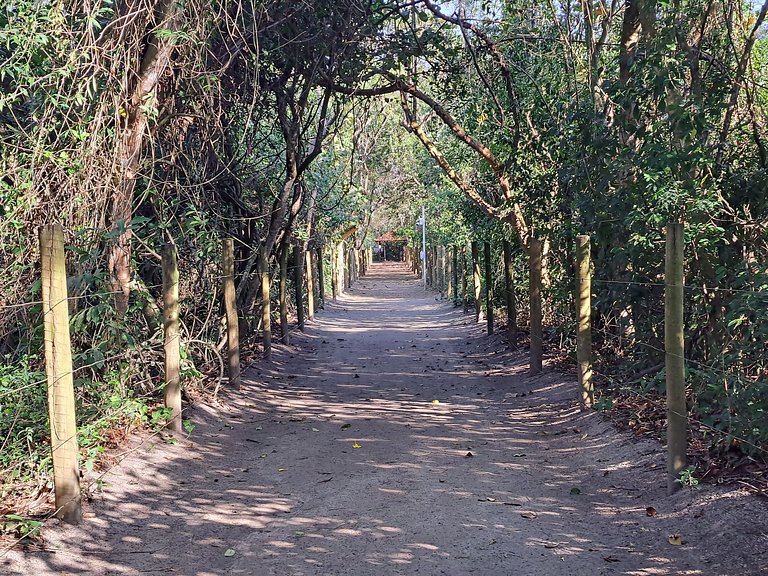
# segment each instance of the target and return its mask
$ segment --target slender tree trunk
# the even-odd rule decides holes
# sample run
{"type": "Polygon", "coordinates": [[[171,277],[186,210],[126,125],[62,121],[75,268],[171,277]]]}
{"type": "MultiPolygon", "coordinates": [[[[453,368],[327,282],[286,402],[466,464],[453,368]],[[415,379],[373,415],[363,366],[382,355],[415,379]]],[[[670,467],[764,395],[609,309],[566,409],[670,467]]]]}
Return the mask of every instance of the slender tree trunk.
{"type": "Polygon", "coordinates": [[[158,83],[167,69],[175,46],[172,34],[156,34],[158,30],[170,31],[177,30],[182,13],[180,4],[172,0],[164,0],[155,4],[156,27],[147,34],[147,41],[135,84],[129,99],[123,106],[126,114],[119,149],[121,172],[111,199],[110,218],[111,232],[118,232],[108,248],[107,263],[112,280],[117,316],[122,317],[127,313],[130,294],[131,222],[133,215],[134,191],[140,172],[140,163],[148,122],[145,111],[148,103],[158,105],[154,100],[158,83]]]}

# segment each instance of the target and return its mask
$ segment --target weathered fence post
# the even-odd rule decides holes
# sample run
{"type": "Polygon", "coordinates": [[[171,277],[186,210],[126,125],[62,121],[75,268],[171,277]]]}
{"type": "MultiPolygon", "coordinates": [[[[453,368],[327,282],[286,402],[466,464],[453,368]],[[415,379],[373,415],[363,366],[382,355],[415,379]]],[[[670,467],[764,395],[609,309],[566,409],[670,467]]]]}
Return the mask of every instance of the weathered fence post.
{"type": "Polygon", "coordinates": [[[468,296],[467,262],[466,247],[467,246],[463,246],[461,252],[462,283],[462,303],[463,313],[467,313],[469,309],[468,296]]]}
{"type": "Polygon", "coordinates": [[[428,287],[432,285],[432,264],[431,260],[432,258],[432,254],[431,250],[427,250],[425,256],[424,267],[425,265],[425,283],[428,287]]]}
{"type": "Polygon", "coordinates": [[[458,248],[455,244],[452,248],[452,286],[453,284],[452,301],[454,306],[458,306],[458,248]]]}
{"type": "Polygon", "coordinates": [[[453,289],[454,291],[453,272],[453,263],[451,251],[451,246],[444,248],[444,253],[446,265],[445,267],[446,273],[446,299],[452,299],[453,289]]]}
{"type": "Polygon", "coordinates": [[[235,274],[234,257],[234,241],[230,238],[224,238],[222,244],[222,275],[224,306],[227,325],[227,338],[228,372],[230,386],[239,389],[240,383],[239,323],[236,302],[236,296],[234,278],[235,274]]]}
{"type": "Polygon", "coordinates": [[[259,256],[259,266],[261,287],[262,307],[262,332],[263,358],[268,363],[271,359],[271,339],[272,335],[271,324],[271,290],[269,272],[269,263],[267,251],[262,246],[259,256]]]}
{"type": "Polygon", "coordinates": [[[474,293],[475,321],[479,323],[483,320],[481,306],[481,280],[479,258],[479,247],[477,241],[472,241],[471,246],[474,293]]]}
{"type": "Polygon", "coordinates": [[[667,414],[667,453],[668,491],[670,495],[679,488],[678,477],[687,465],[687,412],[685,387],[684,334],[684,225],[676,222],[667,224],[666,235],[665,285],[665,351],[667,414]]]}
{"type": "Polygon", "coordinates": [[[331,286],[332,292],[332,301],[336,303],[338,291],[338,269],[337,262],[338,258],[337,253],[337,249],[335,249],[333,244],[331,244],[330,255],[331,286]]]}
{"type": "Polygon", "coordinates": [[[359,252],[355,245],[356,238],[353,235],[352,242],[350,251],[351,267],[351,276],[352,282],[357,282],[359,279],[359,260],[358,262],[359,252]]]}
{"type": "Polygon", "coordinates": [[[578,317],[577,322],[577,351],[578,379],[580,390],[580,400],[585,407],[592,407],[594,400],[592,378],[592,344],[591,321],[591,279],[590,258],[591,248],[589,235],[577,236],[576,254],[578,274],[578,282],[576,300],[578,317]]]}
{"type": "Polygon", "coordinates": [[[530,238],[529,266],[530,270],[529,283],[530,317],[530,365],[529,372],[533,375],[541,372],[543,365],[543,337],[542,314],[542,252],[543,248],[541,240],[537,238],[530,238]]]}
{"type": "Polygon", "coordinates": [[[339,293],[343,294],[348,287],[346,268],[345,244],[343,240],[337,245],[337,254],[338,260],[337,264],[338,286],[339,293]]]}
{"type": "Polygon", "coordinates": [[[288,345],[290,341],[288,315],[288,288],[287,284],[288,270],[288,262],[290,254],[290,246],[286,240],[281,246],[279,265],[279,302],[280,314],[281,342],[288,345]]]}
{"type": "Polygon", "coordinates": [[[344,246],[345,261],[342,265],[344,271],[344,275],[345,279],[344,286],[347,289],[351,288],[353,284],[353,277],[352,254],[353,250],[348,247],[349,246],[344,246]]]}
{"type": "Polygon", "coordinates": [[[491,257],[491,243],[486,241],[484,244],[484,260],[486,291],[486,306],[487,328],[488,335],[492,335],[494,332],[494,321],[493,298],[493,281],[491,257]]]}
{"type": "Polygon", "coordinates": [[[448,296],[448,288],[449,284],[448,275],[448,262],[446,256],[446,247],[441,245],[439,248],[440,272],[440,295],[442,300],[442,298],[444,291],[447,299],[448,296]]]}
{"type": "Polygon", "coordinates": [[[436,281],[435,283],[439,294],[439,298],[442,298],[443,284],[443,272],[442,268],[443,264],[442,257],[442,247],[438,245],[439,246],[435,246],[435,273],[436,281]]]}
{"type": "Polygon", "coordinates": [[[259,253],[259,273],[261,277],[261,343],[264,350],[264,361],[269,362],[272,357],[272,296],[269,278],[269,255],[263,247],[259,253]]]}
{"type": "Polygon", "coordinates": [[[319,245],[316,249],[317,268],[318,278],[318,305],[320,309],[324,309],[325,299],[325,287],[324,283],[325,279],[324,270],[323,246],[319,245]]]}
{"type": "Polygon", "coordinates": [[[303,302],[303,274],[304,260],[303,251],[301,246],[294,246],[293,251],[294,279],[295,299],[296,305],[297,321],[299,329],[303,332],[305,328],[305,314],[303,302]]]}
{"type": "Polygon", "coordinates": [[[315,292],[315,287],[313,269],[313,254],[311,249],[306,251],[305,255],[306,263],[306,273],[307,295],[308,304],[307,305],[307,316],[310,321],[314,320],[315,310],[315,300],[314,296],[315,292]]]}
{"type": "Polygon", "coordinates": [[[517,329],[517,313],[514,289],[514,268],[511,245],[509,241],[505,239],[503,242],[503,250],[505,281],[505,300],[507,315],[507,336],[510,347],[514,347],[516,343],[517,329]]]}
{"type": "Polygon", "coordinates": [[[167,427],[176,433],[181,433],[182,429],[181,414],[182,407],[180,377],[180,344],[179,299],[179,272],[177,258],[177,249],[174,244],[168,243],[163,246],[162,255],[163,300],[164,326],[164,361],[165,377],[164,400],[165,407],[172,410],[167,427]]]}
{"type": "Polygon", "coordinates": [[[45,359],[48,391],[48,405],[54,480],[56,517],[68,523],[77,524],[82,518],[79,476],[79,452],[77,435],[72,361],[70,341],[67,287],[63,231],[59,225],[50,225],[39,228],[39,242],[41,261],[45,359]]]}

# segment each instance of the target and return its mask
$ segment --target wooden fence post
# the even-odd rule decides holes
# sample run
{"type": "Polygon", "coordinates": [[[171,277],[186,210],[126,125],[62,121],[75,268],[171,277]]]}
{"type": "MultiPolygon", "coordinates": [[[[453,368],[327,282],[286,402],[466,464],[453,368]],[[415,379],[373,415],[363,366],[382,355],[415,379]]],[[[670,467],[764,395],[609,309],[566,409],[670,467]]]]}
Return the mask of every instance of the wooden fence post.
{"type": "Polygon", "coordinates": [[[475,299],[474,303],[475,311],[475,321],[479,323],[483,320],[481,306],[481,280],[479,258],[479,247],[477,241],[472,241],[471,246],[472,265],[473,275],[474,293],[475,299]]]}
{"type": "Polygon", "coordinates": [[[685,387],[684,334],[684,225],[676,222],[667,224],[666,235],[665,285],[665,361],[666,371],[667,425],[667,488],[670,495],[681,486],[677,481],[680,473],[687,465],[687,412],[685,387]]]}
{"type": "Polygon", "coordinates": [[[168,243],[163,246],[161,258],[162,262],[164,330],[164,360],[165,378],[164,399],[165,407],[171,409],[171,414],[167,427],[175,433],[181,433],[182,429],[181,415],[182,407],[180,377],[180,344],[179,299],[179,273],[177,257],[177,249],[174,244],[168,243]]]}
{"type": "Polygon", "coordinates": [[[350,250],[348,246],[343,246],[345,258],[342,264],[342,268],[344,272],[344,288],[347,289],[351,288],[353,283],[352,272],[353,274],[352,263],[352,258],[351,256],[352,250],[350,250]]]}
{"type": "Polygon", "coordinates": [[[435,252],[431,248],[427,250],[427,283],[430,287],[434,288],[435,284],[435,252]]]}
{"type": "Polygon", "coordinates": [[[453,263],[451,251],[451,247],[444,247],[444,256],[446,264],[445,268],[446,272],[446,298],[451,300],[454,289],[453,275],[453,263]]]}
{"type": "Polygon", "coordinates": [[[234,257],[234,241],[230,238],[224,238],[222,244],[222,274],[224,305],[227,324],[228,373],[230,386],[239,389],[240,384],[239,324],[236,303],[236,296],[234,278],[235,274],[234,257]]]}
{"type": "Polygon", "coordinates": [[[512,257],[512,251],[510,242],[506,238],[503,242],[503,249],[505,280],[505,300],[507,315],[507,336],[510,347],[514,347],[516,343],[517,331],[517,313],[514,289],[514,265],[512,257]]]}
{"type": "Polygon", "coordinates": [[[40,227],[39,238],[43,306],[44,340],[48,394],[48,405],[54,480],[56,517],[68,523],[77,524],[82,518],[79,476],[79,452],[77,435],[67,293],[67,286],[63,232],[59,224],[40,227]]]}
{"type": "Polygon", "coordinates": [[[494,321],[493,298],[493,280],[491,256],[491,243],[486,241],[484,244],[484,262],[485,272],[486,294],[486,307],[487,331],[488,335],[492,335],[494,332],[494,321]]]}
{"type": "Polygon", "coordinates": [[[541,373],[543,365],[543,337],[542,314],[542,242],[537,238],[530,238],[530,244],[529,265],[530,269],[529,284],[530,314],[530,366],[529,371],[531,375],[541,373]]]}
{"type": "Polygon", "coordinates": [[[307,312],[307,316],[310,321],[314,320],[315,310],[315,298],[314,300],[315,287],[313,269],[313,255],[312,250],[308,250],[305,252],[306,266],[307,301],[308,299],[307,312]]]}
{"type": "Polygon", "coordinates": [[[303,274],[304,260],[303,251],[301,246],[294,246],[293,251],[294,279],[295,299],[296,305],[297,321],[299,329],[303,332],[305,328],[305,314],[303,302],[303,274]]]}
{"type": "Polygon", "coordinates": [[[324,309],[325,299],[325,287],[324,283],[325,279],[324,269],[323,246],[319,245],[316,249],[317,268],[318,276],[318,304],[320,309],[324,309]]]}
{"type": "Polygon", "coordinates": [[[455,244],[452,248],[452,282],[453,288],[452,297],[453,305],[456,306],[458,305],[458,248],[455,244]]]}
{"type": "Polygon", "coordinates": [[[448,268],[446,254],[446,247],[441,245],[438,250],[439,250],[440,276],[440,295],[441,300],[444,292],[446,293],[446,297],[448,297],[447,289],[448,285],[448,276],[447,272],[448,268]]]}
{"type": "Polygon", "coordinates": [[[262,331],[263,357],[266,362],[271,361],[271,339],[272,335],[271,324],[271,288],[270,284],[268,255],[262,246],[259,256],[259,265],[261,281],[262,313],[262,331]]]}
{"type": "Polygon", "coordinates": [[[345,245],[343,240],[338,244],[337,251],[338,260],[337,264],[338,286],[339,294],[343,294],[348,287],[347,282],[346,266],[345,245]]]}
{"type": "Polygon", "coordinates": [[[443,246],[435,246],[435,260],[437,276],[437,291],[440,295],[440,299],[442,300],[443,294],[445,270],[444,266],[445,262],[443,259],[443,246]]]}
{"type": "Polygon", "coordinates": [[[578,282],[576,300],[578,317],[577,322],[577,337],[576,341],[577,351],[578,379],[580,390],[580,400],[585,407],[592,407],[594,400],[592,374],[591,294],[592,287],[591,282],[590,256],[591,250],[589,235],[577,236],[576,254],[578,274],[578,282]]]}
{"type": "Polygon", "coordinates": [[[288,262],[290,254],[290,245],[287,240],[281,244],[279,267],[279,303],[280,313],[281,343],[290,344],[288,313],[288,289],[287,285],[288,267],[288,262]]]}
{"type": "Polygon", "coordinates": [[[424,261],[425,271],[425,286],[432,286],[432,277],[431,250],[427,249],[425,255],[424,261]]]}
{"type": "Polygon", "coordinates": [[[330,255],[331,286],[332,292],[332,301],[337,302],[338,286],[338,268],[337,264],[338,258],[337,253],[337,249],[335,249],[333,244],[331,244],[330,255]]]}
{"type": "Polygon", "coordinates": [[[461,250],[461,257],[462,279],[462,303],[463,313],[467,313],[469,309],[468,296],[467,262],[466,247],[467,246],[463,246],[461,250]]]}
{"type": "Polygon", "coordinates": [[[359,270],[358,259],[359,253],[355,246],[355,237],[353,236],[350,252],[351,283],[359,281],[359,270]]]}

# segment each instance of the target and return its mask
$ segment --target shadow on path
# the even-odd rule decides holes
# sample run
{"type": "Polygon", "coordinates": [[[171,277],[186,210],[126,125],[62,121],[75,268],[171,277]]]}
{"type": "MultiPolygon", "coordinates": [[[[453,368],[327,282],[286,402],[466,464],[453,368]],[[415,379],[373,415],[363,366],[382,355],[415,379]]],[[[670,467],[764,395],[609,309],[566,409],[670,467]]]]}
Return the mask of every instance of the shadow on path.
{"type": "Polygon", "coordinates": [[[82,527],[50,530],[43,550],[15,551],[0,561],[2,574],[357,575],[376,574],[585,575],[757,575],[766,563],[765,522],[736,522],[746,514],[765,515],[765,506],[736,492],[701,491],[665,496],[663,453],[658,445],[633,441],[615,431],[594,413],[581,413],[573,400],[576,385],[559,373],[528,378],[525,356],[510,352],[450,305],[438,302],[396,263],[372,265],[371,273],[317,317],[293,347],[278,347],[271,365],[252,367],[241,393],[227,392],[220,407],[198,406],[193,415],[196,427],[189,440],[172,446],[152,438],[108,475],[82,527]],[[670,546],[668,535],[682,533],[685,545],[670,546]],[[655,518],[645,515],[648,505],[659,511],[655,518]],[[736,524],[739,533],[724,533],[736,524]]]}

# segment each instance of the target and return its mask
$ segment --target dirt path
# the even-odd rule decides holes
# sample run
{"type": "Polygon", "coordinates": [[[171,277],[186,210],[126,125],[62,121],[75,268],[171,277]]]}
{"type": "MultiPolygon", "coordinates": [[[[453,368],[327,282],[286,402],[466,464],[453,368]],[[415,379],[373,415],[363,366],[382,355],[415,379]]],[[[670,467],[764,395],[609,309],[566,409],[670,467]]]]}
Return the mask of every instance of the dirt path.
{"type": "Polygon", "coordinates": [[[571,400],[576,385],[558,373],[528,378],[523,353],[510,353],[447,303],[439,303],[393,265],[379,265],[335,305],[330,305],[292,346],[277,349],[271,368],[252,368],[243,392],[224,397],[224,407],[199,407],[192,416],[197,425],[189,440],[174,446],[150,439],[107,476],[82,527],[48,530],[43,550],[13,551],[0,561],[1,574],[327,575],[410,574],[547,575],[758,575],[768,564],[768,513],[763,502],[738,492],[708,488],[665,496],[663,452],[657,444],[633,442],[593,414],[581,414],[571,400]],[[669,544],[671,534],[681,534],[683,546],[669,544]],[[655,517],[645,515],[649,505],[658,510],[655,517]]]}

